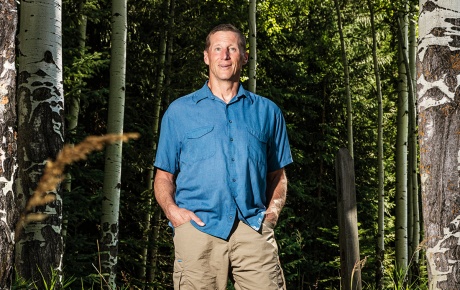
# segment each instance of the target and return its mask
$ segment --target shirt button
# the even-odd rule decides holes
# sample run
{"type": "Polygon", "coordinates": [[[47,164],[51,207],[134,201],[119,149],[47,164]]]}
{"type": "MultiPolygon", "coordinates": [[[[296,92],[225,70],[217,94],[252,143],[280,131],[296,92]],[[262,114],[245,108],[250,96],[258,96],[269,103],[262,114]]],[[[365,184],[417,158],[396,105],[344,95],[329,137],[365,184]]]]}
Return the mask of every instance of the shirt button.
{"type": "Polygon", "coordinates": [[[229,120],[229,123],[232,123],[232,120],[229,120]]]}
{"type": "Polygon", "coordinates": [[[230,141],[233,141],[233,138],[230,138],[230,141]]]}
{"type": "Polygon", "coordinates": [[[234,182],[236,182],[236,179],[234,178],[231,180],[234,182]]]}
{"type": "Polygon", "coordinates": [[[235,158],[231,158],[231,161],[235,161],[235,158]]]}
{"type": "Polygon", "coordinates": [[[230,216],[229,219],[233,219],[233,216],[230,216]]]}

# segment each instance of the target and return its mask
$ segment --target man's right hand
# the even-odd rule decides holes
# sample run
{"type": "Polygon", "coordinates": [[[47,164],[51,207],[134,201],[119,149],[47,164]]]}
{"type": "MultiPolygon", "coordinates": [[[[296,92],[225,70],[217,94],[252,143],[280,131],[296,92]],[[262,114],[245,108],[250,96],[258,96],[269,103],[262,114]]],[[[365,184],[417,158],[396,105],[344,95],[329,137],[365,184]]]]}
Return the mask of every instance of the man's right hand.
{"type": "Polygon", "coordinates": [[[168,211],[166,215],[169,220],[174,228],[175,228],[192,220],[197,224],[200,226],[204,226],[205,224],[196,214],[191,211],[184,208],[181,208],[176,205],[172,205],[168,208],[167,212],[168,211]]]}
{"type": "Polygon", "coordinates": [[[191,211],[184,208],[178,207],[174,200],[175,188],[174,175],[166,171],[159,169],[158,168],[155,176],[154,187],[155,196],[159,205],[163,210],[166,216],[173,226],[173,227],[177,227],[183,224],[192,220],[200,226],[204,226],[205,224],[202,220],[191,211]]]}

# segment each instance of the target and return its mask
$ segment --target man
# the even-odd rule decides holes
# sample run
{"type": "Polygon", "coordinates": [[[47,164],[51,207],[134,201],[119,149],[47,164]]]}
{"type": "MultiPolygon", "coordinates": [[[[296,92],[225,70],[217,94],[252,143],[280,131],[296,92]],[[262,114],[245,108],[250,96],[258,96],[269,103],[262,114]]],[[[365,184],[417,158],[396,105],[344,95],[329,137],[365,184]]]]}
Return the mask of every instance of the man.
{"type": "Polygon", "coordinates": [[[204,62],[209,66],[209,79],[200,90],[176,100],[169,107],[162,120],[160,139],[155,164],[157,170],[154,183],[155,196],[174,230],[175,259],[174,266],[174,289],[226,289],[229,273],[236,289],[285,289],[285,283],[278,257],[278,252],[273,230],[286,199],[287,183],[284,169],[292,160],[284,119],[280,110],[272,101],[244,90],[240,83],[241,67],[248,62],[245,39],[241,32],[232,25],[224,24],[214,28],[208,35],[204,52],[204,62]]]}

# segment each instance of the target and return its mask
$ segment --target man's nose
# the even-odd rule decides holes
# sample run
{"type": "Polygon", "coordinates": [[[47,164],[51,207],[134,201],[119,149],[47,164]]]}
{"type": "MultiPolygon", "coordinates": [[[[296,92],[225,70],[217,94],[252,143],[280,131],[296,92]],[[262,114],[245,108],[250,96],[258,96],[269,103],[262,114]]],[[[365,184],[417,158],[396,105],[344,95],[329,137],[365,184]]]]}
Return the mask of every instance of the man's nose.
{"type": "Polygon", "coordinates": [[[223,55],[225,59],[229,59],[230,57],[230,53],[228,49],[223,49],[222,52],[223,50],[223,55]]]}

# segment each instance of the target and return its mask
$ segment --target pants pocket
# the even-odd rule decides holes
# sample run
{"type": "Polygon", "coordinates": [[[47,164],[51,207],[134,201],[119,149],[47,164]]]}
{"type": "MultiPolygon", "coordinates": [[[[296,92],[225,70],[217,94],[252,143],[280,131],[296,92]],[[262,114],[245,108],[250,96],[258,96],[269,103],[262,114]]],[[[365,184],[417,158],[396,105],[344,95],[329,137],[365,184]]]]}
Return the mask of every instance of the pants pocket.
{"type": "Polygon", "coordinates": [[[185,283],[186,281],[184,273],[183,262],[181,258],[177,258],[177,256],[174,262],[174,267],[173,278],[174,288],[175,290],[184,289],[185,283]]]}
{"type": "Polygon", "coordinates": [[[174,285],[174,289],[176,290],[180,289],[181,284],[183,276],[183,271],[174,271],[173,276],[174,285]]]}

